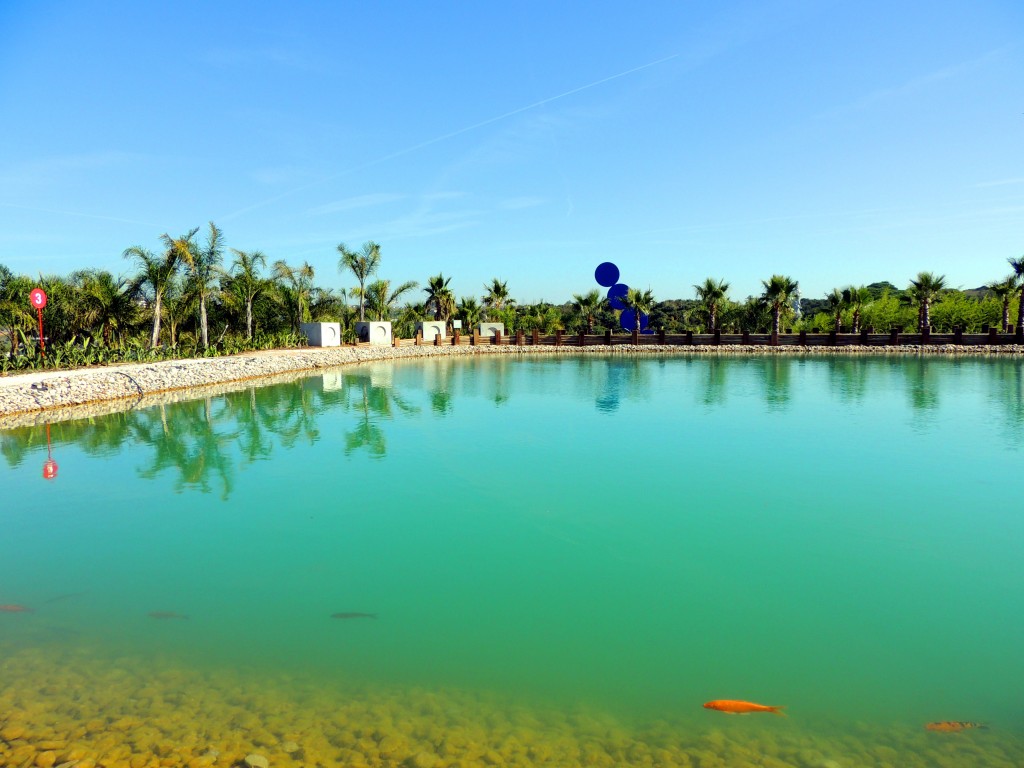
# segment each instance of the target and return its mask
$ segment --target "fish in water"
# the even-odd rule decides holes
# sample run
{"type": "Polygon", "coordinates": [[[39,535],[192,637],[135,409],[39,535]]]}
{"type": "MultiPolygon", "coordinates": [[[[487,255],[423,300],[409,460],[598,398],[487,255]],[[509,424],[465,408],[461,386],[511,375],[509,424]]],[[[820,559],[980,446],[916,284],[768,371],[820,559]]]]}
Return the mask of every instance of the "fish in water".
{"type": "Polygon", "coordinates": [[[331,618],[336,619],[359,619],[363,618],[368,619],[377,619],[377,613],[353,612],[339,612],[331,615],[331,618]]]}
{"type": "Polygon", "coordinates": [[[175,612],[165,611],[154,611],[147,614],[149,618],[165,620],[166,619],[187,619],[190,617],[175,612]]]}
{"type": "Polygon", "coordinates": [[[988,727],[980,723],[964,721],[942,721],[940,722],[930,722],[925,725],[926,730],[941,732],[957,732],[969,729],[984,729],[988,727]]]}
{"type": "Polygon", "coordinates": [[[0,612],[13,613],[32,612],[32,609],[26,606],[18,604],[0,604],[0,612]]]}
{"type": "Polygon", "coordinates": [[[778,706],[763,705],[746,701],[734,700],[715,700],[707,702],[702,706],[705,708],[719,711],[729,714],[745,714],[767,712],[783,716],[786,714],[781,711],[784,707],[778,706]]]}

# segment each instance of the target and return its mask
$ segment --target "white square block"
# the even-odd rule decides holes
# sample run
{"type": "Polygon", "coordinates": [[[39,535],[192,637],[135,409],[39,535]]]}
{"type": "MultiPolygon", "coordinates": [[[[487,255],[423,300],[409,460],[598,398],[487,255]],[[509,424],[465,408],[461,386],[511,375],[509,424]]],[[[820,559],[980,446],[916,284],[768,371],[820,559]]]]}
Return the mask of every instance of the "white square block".
{"type": "Polygon", "coordinates": [[[499,323],[482,322],[477,325],[478,332],[481,337],[493,338],[499,332],[504,338],[505,334],[504,323],[499,323]]]}
{"type": "Polygon", "coordinates": [[[417,331],[421,332],[423,340],[427,342],[433,342],[435,336],[439,334],[443,339],[446,338],[446,323],[443,321],[425,321],[417,323],[417,331]]]}
{"type": "Polygon", "coordinates": [[[392,328],[390,322],[382,321],[367,321],[363,322],[356,322],[356,335],[360,342],[368,342],[372,345],[383,345],[387,346],[392,344],[392,328]]]}
{"type": "Polygon", "coordinates": [[[341,345],[341,328],[340,323],[302,323],[300,326],[301,333],[306,336],[309,346],[322,347],[336,347],[341,345]]]}

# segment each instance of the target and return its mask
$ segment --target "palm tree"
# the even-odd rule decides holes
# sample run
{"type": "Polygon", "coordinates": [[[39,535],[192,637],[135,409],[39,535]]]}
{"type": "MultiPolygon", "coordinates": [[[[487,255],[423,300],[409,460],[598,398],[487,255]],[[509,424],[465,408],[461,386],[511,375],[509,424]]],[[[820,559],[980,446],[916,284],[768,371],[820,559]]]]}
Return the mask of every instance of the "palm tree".
{"type": "Polygon", "coordinates": [[[298,334],[300,323],[310,321],[310,313],[309,306],[315,269],[306,261],[300,268],[293,268],[289,266],[282,260],[278,260],[273,267],[273,273],[277,282],[278,290],[290,319],[293,332],[298,334]]]}
{"type": "Polygon", "coordinates": [[[826,297],[827,307],[834,317],[834,328],[837,333],[841,332],[842,324],[842,313],[846,308],[847,304],[846,299],[842,290],[838,288],[834,288],[826,297]]]}
{"type": "Polygon", "coordinates": [[[930,306],[937,298],[945,286],[945,276],[937,276],[930,272],[920,272],[915,280],[911,280],[909,290],[912,301],[919,305],[919,332],[923,334],[930,328],[930,306]]]}
{"type": "Polygon", "coordinates": [[[635,313],[637,330],[641,330],[641,316],[645,314],[649,314],[653,309],[656,302],[650,289],[642,292],[638,289],[629,288],[626,296],[622,298],[625,307],[635,313]]]}
{"type": "Polygon", "coordinates": [[[417,287],[417,283],[413,281],[407,281],[391,291],[390,280],[377,280],[366,287],[367,306],[376,321],[388,321],[396,303],[403,294],[417,287]]]}
{"type": "Polygon", "coordinates": [[[507,286],[507,281],[501,281],[497,278],[493,278],[491,284],[483,286],[486,292],[483,298],[483,304],[486,308],[501,311],[506,305],[510,306],[516,303],[510,296],[507,286]]]}
{"type": "Polygon", "coordinates": [[[201,337],[204,350],[209,347],[207,308],[207,298],[214,289],[214,281],[221,274],[220,267],[223,256],[223,233],[211,220],[205,245],[201,247],[190,237],[179,242],[182,257],[187,266],[198,302],[201,337]]]}
{"type": "Polygon", "coordinates": [[[236,249],[232,249],[235,259],[232,265],[228,286],[230,293],[236,297],[245,307],[246,327],[247,339],[251,340],[253,336],[253,305],[257,297],[268,290],[273,282],[259,275],[259,267],[266,267],[266,256],[260,251],[247,252],[236,249]]]}
{"type": "Polygon", "coordinates": [[[135,301],[135,294],[130,281],[122,277],[115,279],[109,272],[98,270],[86,270],[72,275],[72,281],[78,284],[80,292],[83,325],[87,327],[100,326],[104,345],[110,348],[112,332],[117,331],[119,336],[123,330],[132,324],[138,312],[138,306],[135,301]]]}
{"type": "Polygon", "coordinates": [[[852,332],[856,334],[860,330],[859,326],[861,313],[863,306],[871,300],[871,294],[865,286],[855,287],[851,286],[843,290],[843,303],[853,309],[852,324],[852,332]]]}
{"type": "Polygon", "coordinates": [[[726,298],[730,285],[723,280],[715,280],[709,276],[702,285],[694,285],[698,300],[706,309],[709,317],[708,332],[713,333],[717,328],[717,318],[720,305],[726,298]]]}
{"type": "Polygon", "coordinates": [[[351,270],[359,283],[360,304],[359,309],[359,318],[361,322],[365,320],[364,314],[365,298],[365,284],[368,277],[375,273],[379,266],[381,257],[380,252],[380,245],[368,240],[362,247],[362,251],[358,253],[348,250],[344,243],[338,244],[337,249],[341,255],[339,262],[339,271],[351,270]]]}
{"type": "Polygon", "coordinates": [[[463,321],[465,329],[469,329],[479,323],[481,318],[481,307],[478,305],[475,297],[463,297],[460,301],[457,311],[458,316],[463,321]]]}
{"type": "Polygon", "coordinates": [[[988,290],[1002,302],[1002,329],[1005,333],[1009,326],[1009,318],[1010,304],[1012,299],[1019,289],[1017,275],[1011,275],[1000,281],[987,285],[988,290]]]}
{"type": "Polygon", "coordinates": [[[761,298],[771,310],[773,316],[772,333],[775,337],[779,334],[781,314],[785,311],[789,311],[789,297],[798,289],[798,282],[787,276],[774,275],[767,281],[762,281],[765,290],[761,298]]]}
{"type": "Polygon", "coordinates": [[[573,310],[576,315],[586,326],[586,331],[588,335],[592,335],[594,331],[594,327],[596,316],[603,306],[605,301],[598,290],[595,289],[583,295],[573,294],[573,310]]]}
{"type": "Polygon", "coordinates": [[[165,245],[163,257],[158,257],[140,246],[129,247],[123,253],[123,257],[137,260],[140,271],[133,281],[133,288],[137,290],[148,284],[152,291],[153,329],[151,339],[151,348],[155,348],[159,342],[162,302],[165,290],[176,272],[182,255],[179,243],[190,240],[198,230],[193,230],[175,241],[166,233],[160,236],[165,245]]]}
{"type": "Polygon", "coordinates": [[[1019,293],[1019,302],[1017,322],[1016,326],[1018,333],[1024,328],[1024,256],[1017,259],[1010,258],[1008,260],[1019,283],[1020,292],[1019,293]]]}
{"type": "Polygon", "coordinates": [[[428,295],[424,303],[428,311],[433,308],[435,320],[442,320],[447,322],[455,310],[455,297],[448,285],[451,278],[445,279],[442,274],[428,278],[428,285],[423,291],[428,295]]]}
{"type": "Polygon", "coordinates": [[[176,348],[178,327],[194,312],[197,298],[190,283],[182,279],[180,275],[176,275],[167,285],[163,299],[163,309],[168,328],[169,344],[171,348],[176,348]]]}
{"type": "Polygon", "coordinates": [[[519,327],[525,330],[536,329],[545,336],[562,327],[560,312],[556,307],[540,302],[528,309],[519,320],[519,327]]]}
{"type": "Polygon", "coordinates": [[[9,354],[13,357],[19,345],[18,330],[31,327],[34,319],[29,302],[28,297],[33,285],[32,281],[26,276],[13,274],[6,266],[0,264],[0,325],[9,335],[10,347],[9,354]]]}

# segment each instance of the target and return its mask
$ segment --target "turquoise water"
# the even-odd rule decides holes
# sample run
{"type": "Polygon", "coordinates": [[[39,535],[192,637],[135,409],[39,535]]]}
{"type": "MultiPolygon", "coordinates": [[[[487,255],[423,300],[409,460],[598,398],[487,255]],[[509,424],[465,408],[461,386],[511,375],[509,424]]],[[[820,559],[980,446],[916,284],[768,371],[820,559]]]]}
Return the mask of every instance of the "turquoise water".
{"type": "Polygon", "coordinates": [[[487,358],[374,364],[206,399],[51,425],[57,479],[42,479],[47,447],[43,428],[0,432],[2,509],[0,603],[30,606],[32,613],[0,613],[0,647],[10,656],[43,648],[56,659],[83,653],[91,662],[236,674],[250,685],[280,674],[351,690],[460,691],[562,712],[581,706],[634,724],[667,719],[695,731],[738,721],[845,736],[860,728],[920,730],[930,720],[985,722],[988,731],[945,737],[1001,745],[1000,759],[1015,761],[1023,738],[1024,534],[1018,479],[1024,433],[1024,367],[1021,362],[935,359],[649,358],[515,359],[487,358]],[[729,718],[700,708],[712,698],[785,705],[790,718],[729,718]],[[339,611],[376,616],[331,619],[339,611]],[[157,610],[189,617],[152,619],[157,610]]]}

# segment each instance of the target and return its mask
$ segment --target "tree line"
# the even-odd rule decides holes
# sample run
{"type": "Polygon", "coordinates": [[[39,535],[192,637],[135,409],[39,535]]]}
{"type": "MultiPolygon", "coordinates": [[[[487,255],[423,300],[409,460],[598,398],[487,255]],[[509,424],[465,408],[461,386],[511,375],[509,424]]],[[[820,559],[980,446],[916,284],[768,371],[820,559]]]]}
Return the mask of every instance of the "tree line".
{"type": "Polygon", "coordinates": [[[340,322],[345,341],[355,340],[355,322],[368,319],[392,321],[396,336],[410,338],[417,322],[429,317],[449,324],[458,319],[465,330],[484,320],[504,323],[507,332],[538,330],[546,335],[560,329],[588,333],[622,330],[618,319],[624,307],[648,318],[649,328],[663,328],[669,333],[722,331],[764,333],[783,329],[856,332],[863,328],[910,331],[925,329],[979,331],[985,326],[1007,329],[1014,314],[1018,328],[1024,324],[1024,257],[1009,260],[1012,273],[979,289],[964,291],[947,286],[944,276],[922,271],[902,290],[886,282],[836,288],[820,299],[799,298],[797,281],[781,274],[762,281],[763,292],[739,301],[730,297],[728,282],[712,277],[694,286],[694,299],[655,300],[652,290],[630,289],[616,309],[598,289],[574,295],[562,304],[516,302],[506,281],[494,277],[479,296],[456,297],[443,273],[428,277],[423,288],[414,280],[397,283],[378,277],[382,255],[381,245],[371,241],[354,250],[341,242],[337,247],[339,272],[356,280],[353,288],[334,290],[316,285],[316,271],[307,261],[298,266],[279,259],[271,263],[265,253],[227,248],[222,230],[211,221],[205,230],[195,228],[177,236],[162,234],[157,252],[135,244],[122,252],[132,271],[119,277],[100,269],[82,269],[66,275],[19,276],[0,263],[0,362],[5,370],[40,366],[34,314],[27,298],[33,286],[43,287],[50,299],[44,314],[50,366],[221,354],[254,349],[301,345],[301,322],[340,322]]]}

